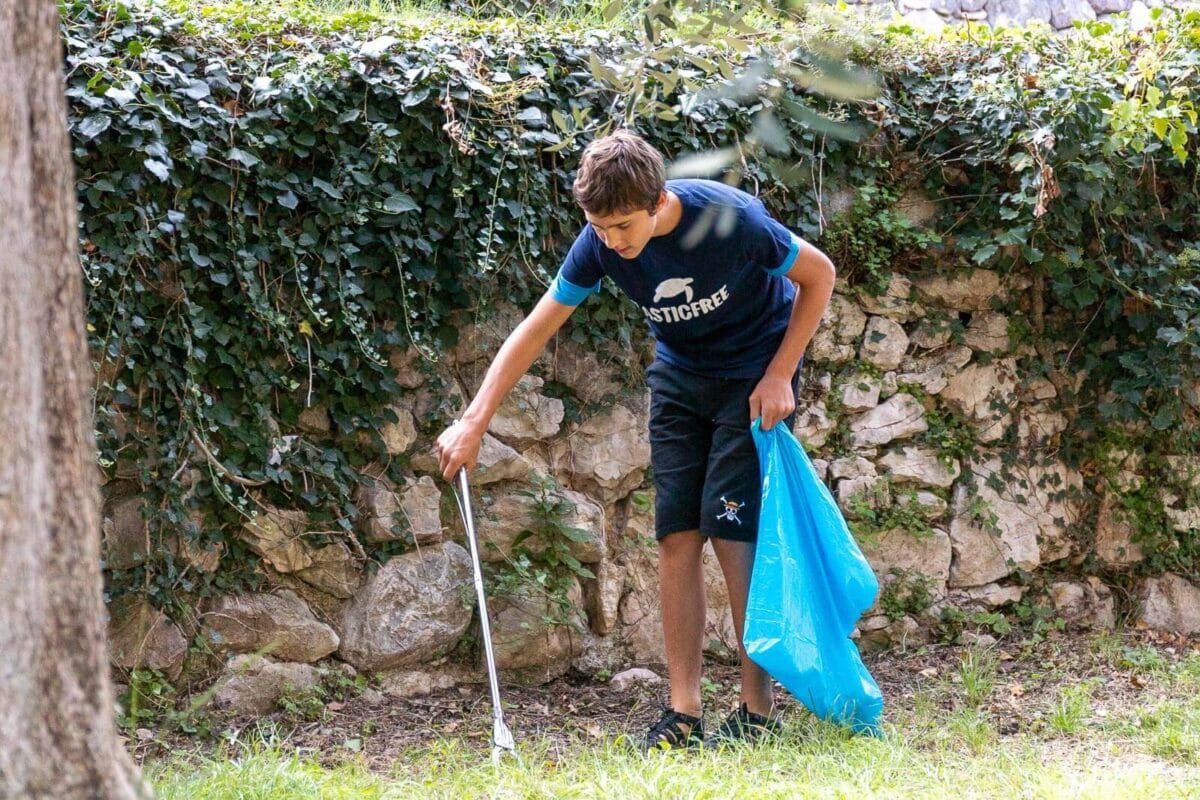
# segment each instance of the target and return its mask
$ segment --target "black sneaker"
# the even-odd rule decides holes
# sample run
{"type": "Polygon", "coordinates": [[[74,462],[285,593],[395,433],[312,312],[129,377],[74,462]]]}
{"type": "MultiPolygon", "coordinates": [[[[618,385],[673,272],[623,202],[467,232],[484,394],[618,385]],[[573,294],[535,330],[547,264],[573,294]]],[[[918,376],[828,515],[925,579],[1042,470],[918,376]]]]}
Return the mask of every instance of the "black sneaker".
{"type": "Polygon", "coordinates": [[[712,735],[705,739],[704,744],[708,746],[716,746],[740,741],[753,743],[765,737],[780,735],[783,725],[776,719],[750,712],[744,703],[724,721],[712,735]]]}
{"type": "Polygon", "coordinates": [[[650,727],[641,744],[641,751],[645,753],[655,750],[670,750],[700,747],[704,742],[703,722],[701,717],[696,717],[679,712],[669,707],[664,707],[663,714],[659,721],[650,727]]]}

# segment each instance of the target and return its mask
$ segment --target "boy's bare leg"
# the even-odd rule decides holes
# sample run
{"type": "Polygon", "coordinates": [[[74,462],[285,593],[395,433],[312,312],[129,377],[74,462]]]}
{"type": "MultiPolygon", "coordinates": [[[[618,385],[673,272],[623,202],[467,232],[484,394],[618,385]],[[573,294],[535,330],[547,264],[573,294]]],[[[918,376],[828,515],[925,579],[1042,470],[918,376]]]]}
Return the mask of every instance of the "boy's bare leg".
{"type": "Polygon", "coordinates": [[[704,540],[697,530],[670,533],[659,542],[660,589],[663,627],[670,686],[671,706],[677,711],[694,716],[701,714],[700,684],[705,617],[705,596],[701,557],[704,540]]]}
{"type": "Polygon", "coordinates": [[[712,545],[726,581],[740,656],[742,681],[740,698],[750,712],[766,716],[773,710],[773,700],[770,676],[749,658],[742,643],[748,592],[754,557],[755,547],[753,543],[723,540],[712,538],[712,545]]]}

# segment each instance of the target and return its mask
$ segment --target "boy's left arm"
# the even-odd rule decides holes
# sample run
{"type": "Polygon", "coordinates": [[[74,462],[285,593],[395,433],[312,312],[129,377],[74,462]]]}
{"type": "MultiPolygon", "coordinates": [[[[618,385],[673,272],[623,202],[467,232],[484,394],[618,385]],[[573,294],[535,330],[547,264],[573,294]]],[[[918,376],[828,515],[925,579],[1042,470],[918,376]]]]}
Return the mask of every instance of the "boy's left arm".
{"type": "Polygon", "coordinates": [[[794,263],[785,276],[796,284],[797,292],[786,332],[778,350],[750,398],[750,421],[762,416],[762,430],[768,430],[795,410],[796,402],[791,380],[799,362],[816,331],[833,292],[836,273],[834,265],[824,253],[806,241],[801,247],[794,263]]]}

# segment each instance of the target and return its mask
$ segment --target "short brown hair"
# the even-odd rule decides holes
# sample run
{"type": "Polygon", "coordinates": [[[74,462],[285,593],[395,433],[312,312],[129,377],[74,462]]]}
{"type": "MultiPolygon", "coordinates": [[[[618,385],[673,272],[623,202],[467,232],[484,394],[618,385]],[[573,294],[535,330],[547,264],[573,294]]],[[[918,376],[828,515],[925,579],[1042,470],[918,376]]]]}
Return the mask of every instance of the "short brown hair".
{"type": "Polygon", "coordinates": [[[586,212],[598,215],[633,212],[643,210],[653,213],[660,196],[665,188],[666,173],[662,154],[637,134],[628,129],[619,129],[611,134],[591,142],[584,150],[572,190],[575,201],[586,212]]]}

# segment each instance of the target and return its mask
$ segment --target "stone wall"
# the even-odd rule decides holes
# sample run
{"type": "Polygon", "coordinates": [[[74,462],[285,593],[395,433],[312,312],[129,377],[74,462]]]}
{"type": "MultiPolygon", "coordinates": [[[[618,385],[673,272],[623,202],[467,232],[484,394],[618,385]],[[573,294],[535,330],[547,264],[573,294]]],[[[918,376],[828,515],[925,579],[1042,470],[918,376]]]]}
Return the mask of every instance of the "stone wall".
{"type": "MultiPolygon", "coordinates": [[[[885,294],[871,297],[840,283],[807,357],[795,430],[854,527],[884,589],[856,632],[863,647],[928,637],[946,608],[984,612],[1020,601],[1052,609],[1070,625],[1108,629],[1117,618],[1110,581],[1143,557],[1114,494],[1096,497],[1082,475],[1057,457],[1062,437],[1073,436],[1070,407],[1058,402],[1083,376],[1022,367],[1070,346],[1028,338],[1035,301],[1030,279],[981,269],[956,271],[892,276],[885,294]]],[[[298,510],[265,508],[237,534],[258,559],[266,590],[203,600],[193,620],[170,619],[144,600],[126,597],[110,607],[114,664],[153,667],[174,678],[184,671],[189,642],[199,635],[228,666],[214,701],[242,709],[270,708],[286,684],[311,685],[315,662],[335,660],[341,669],[378,673],[389,691],[406,694],[480,677],[471,568],[451,489],[438,475],[431,445],[443,422],[436,410],[447,400],[456,410],[475,391],[502,340],[521,318],[521,311],[500,301],[482,320],[464,318],[460,345],[432,366],[410,352],[393,353],[391,364],[404,391],[395,401],[396,422],[381,433],[392,457],[407,459],[411,472],[401,484],[371,477],[359,492],[355,537],[314,546],[314,525],[298,510]],[[362,543],[407,542],[403,552],[374,570],[364,570],[362,543]]],[[[537,528],[538,485],[555,486],[554,496],[565,502],[560,524],[586,532],[566,545],[595,578],[570,578],[553,594],[530,585],[496,594],[490,607],[497,655],[508,680],[545,681],[574,667],[588,674],[663,663],[647,437],[648,395],[643,382],[622,385],[621,372],[640,372],[653,354],[596,351],[561,335],[501,407],[484,442],[473,486],[484,559],[503,569],[521,531],[537,528]]],[[[140,498],[119,478],[105,486],[104,554],[110,568],[134,566],[148,549],[140,498]]],[[[1189,633],[1200,630],[1200,590],[1180,576],[1165,575],[1138,584],[1144,623],[1189,633]]],[[[712,554],[705,561],[708,652],[726,659],[736,652],[727,596],[712,554]]],[[[213,571],[221,554],[176,538],[167,544],[193,570],[213,571]]],[[[325,440],[334,437],[326,410],[309,408],[296,435],[325,440]]],[[[1200,527],[1200,510],[1171,497],[1166,508],[1179,531],[1200,527]]],[[[1136,454],[1115,453],[1121,464],[1119,490],[1133,490],[1144,480],[1136,454]]],[[[907,197],[898,205],[918,225],[930,224],[936,205],[928,198],[907,197]]],[[[1200,475],[1200,459],[1180,454],[1178,471],[1200,475]]],[[[550,544],[533,536],[521,547],[536,554],[550,544]]]]}
{"type": "Polygon", "coordinates": [[[849,5],[885,19],[901,18],[918,27],[935,30],[948,25],[960,25],[968,21],[995,26],[1024,27],[1036,20],[1060,31],[1070,29],[1074,22],[1102,19],[1121,13],[1128,13],[1131,27],[1138,30],[1149,21],[1150,9],[1163,6],[1181,7],[1187,4],[1178,0],[844,0],[849,5]]]}

